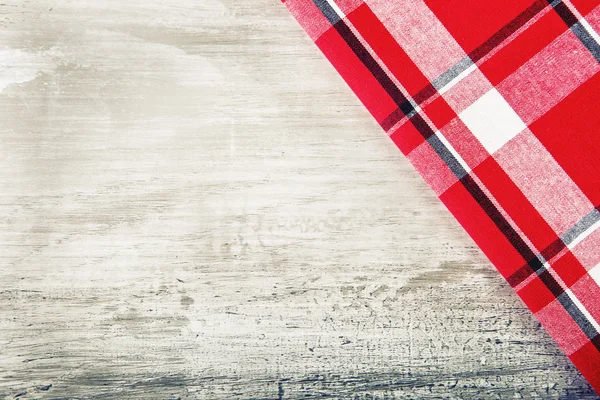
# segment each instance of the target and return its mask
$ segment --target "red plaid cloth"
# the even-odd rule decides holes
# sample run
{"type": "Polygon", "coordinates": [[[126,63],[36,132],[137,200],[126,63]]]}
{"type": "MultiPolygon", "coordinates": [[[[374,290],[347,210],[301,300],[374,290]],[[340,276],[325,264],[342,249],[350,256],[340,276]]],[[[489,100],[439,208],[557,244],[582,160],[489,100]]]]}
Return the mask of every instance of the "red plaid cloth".
{"type": "Polygon", "coordinates": [[[600,109],[600,0],[514,0],[507,2],[472,0],[282,0],[393,141],[407,157],[596,390],[600,392],[600,109]]]}

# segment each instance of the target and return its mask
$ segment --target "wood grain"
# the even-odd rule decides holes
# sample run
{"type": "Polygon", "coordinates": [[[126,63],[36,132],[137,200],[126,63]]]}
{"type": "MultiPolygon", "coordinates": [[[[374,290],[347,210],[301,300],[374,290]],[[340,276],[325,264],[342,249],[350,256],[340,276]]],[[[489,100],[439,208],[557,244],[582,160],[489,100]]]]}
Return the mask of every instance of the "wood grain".
{"type": "Polygon", "coordinates": [[[0,395],[7,398],[288,399],[339,398],[372,399],[419,398],[595,398],[592,390],[368,114],[278,0],[51,1],[3,0],[0,11],[0,395]]]}

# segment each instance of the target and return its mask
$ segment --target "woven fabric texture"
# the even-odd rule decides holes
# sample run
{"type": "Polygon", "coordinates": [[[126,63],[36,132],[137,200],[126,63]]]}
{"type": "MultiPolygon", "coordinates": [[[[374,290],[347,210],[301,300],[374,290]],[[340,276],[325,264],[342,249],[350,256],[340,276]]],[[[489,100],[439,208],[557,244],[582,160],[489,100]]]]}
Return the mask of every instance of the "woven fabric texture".
{"type": "Polygon", "coordinates": [[[507,2],[471,0],[284,0],[284,3],[396,145],[402,151],[598,393],[600,390],[600,189],[600,0],[514,0],[507,2]]]}

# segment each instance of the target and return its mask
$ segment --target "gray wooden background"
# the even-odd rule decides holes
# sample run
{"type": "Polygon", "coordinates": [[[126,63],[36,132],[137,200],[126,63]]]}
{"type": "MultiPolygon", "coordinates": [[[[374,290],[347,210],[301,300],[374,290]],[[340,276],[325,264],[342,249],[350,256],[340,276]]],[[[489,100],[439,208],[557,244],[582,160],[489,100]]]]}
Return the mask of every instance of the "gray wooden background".
{"type": "Polygon", "coordinates": [[[289,399],[342,398],[367,399],[420,398],[595,398],[594,393],[365,110],[278,0],[60,0],[1,0],[0,21],[0,396],[8,398],[289,399]]]}

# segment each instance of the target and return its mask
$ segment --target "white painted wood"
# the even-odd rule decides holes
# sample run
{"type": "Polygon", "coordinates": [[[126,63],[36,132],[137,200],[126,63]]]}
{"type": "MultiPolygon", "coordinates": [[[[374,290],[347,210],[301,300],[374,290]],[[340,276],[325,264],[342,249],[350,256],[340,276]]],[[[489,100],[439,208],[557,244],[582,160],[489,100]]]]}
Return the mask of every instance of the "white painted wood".
{"type": "Polygon", "coordinates": [[[376,124],[278,0],[156,0],[134,1],[112,0],[3,0],[0,10],[0,393],[7,398],[157,398],[207,399],[244,398],[445,398],[594,397],[589,387],[376,124]]]}

